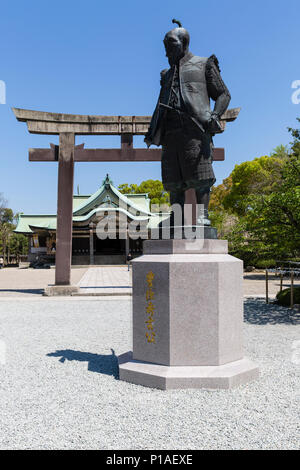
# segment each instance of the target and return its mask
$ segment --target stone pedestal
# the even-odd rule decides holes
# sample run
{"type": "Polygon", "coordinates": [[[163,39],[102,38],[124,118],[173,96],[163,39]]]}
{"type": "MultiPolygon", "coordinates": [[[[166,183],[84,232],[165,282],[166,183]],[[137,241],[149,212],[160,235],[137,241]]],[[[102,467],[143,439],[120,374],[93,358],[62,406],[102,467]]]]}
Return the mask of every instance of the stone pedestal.
{"type": "Polygon", "coordinates": [[[183,239],[188,240],[197,238],[198,239],[217,239],[217,229],[213,227],[209,226],[193,225],[177,226],[169,225],[167,220],[166,222],[166,226],[163,224],[156,229],[151,229],[151,235],[152,241],[157,240],[165,240],[174,239],[179,240],[183,239]]]}
{"type": "Polygon", "coordinates": [[[52,285],[54,286],[49,286],[44,289],[44,291],[43,295],[46,296],[70,296],[79,293],[80,288],[78,286],[66,285],[52,285]]]}
{"type": "Polygon", "coordinates": [[[243,308],[243,295],[242,290],[243,268],[242,261],[228,255],[227,241],[211,239],[196,240],[150,240],[144,242],[144,254],[133,261],[133,352],[119,357],[120,379],[133,383],[162,389],[177,388],[230,388],[258,377],[258,368],[250,361],[244,357],[242,342],[243,308]]]}

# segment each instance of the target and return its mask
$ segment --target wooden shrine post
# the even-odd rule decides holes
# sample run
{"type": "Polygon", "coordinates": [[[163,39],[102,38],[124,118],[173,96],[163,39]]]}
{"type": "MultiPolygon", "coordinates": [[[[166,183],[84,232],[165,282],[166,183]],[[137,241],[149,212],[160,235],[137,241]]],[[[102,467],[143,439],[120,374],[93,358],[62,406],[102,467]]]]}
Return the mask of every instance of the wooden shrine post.
{"type": "Polygon", "coordinates": [[[58,177],[57,217],[56,244],[56,260],[55,285],[70,285],[71,279],[72,238],[73,195],[74,165],[74,157],[75,137],[73,133],[61,133],[59,136],[59,154],[58,177]]]}

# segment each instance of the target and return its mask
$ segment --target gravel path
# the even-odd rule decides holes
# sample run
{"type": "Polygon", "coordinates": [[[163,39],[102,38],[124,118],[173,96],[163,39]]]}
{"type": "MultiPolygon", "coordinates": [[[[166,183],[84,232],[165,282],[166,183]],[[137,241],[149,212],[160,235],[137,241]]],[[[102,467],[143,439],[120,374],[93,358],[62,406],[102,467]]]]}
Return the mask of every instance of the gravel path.
{"type": "Polygon", "coordinates": [[[300,348],[300,326],[296,315],[285,309],[266,304],[261,300],[250,299],[245,302],[245,343],[248,356],[257,362],[261,369],[261,377],[258,381],[231,391],[188,390],[184,391],[158,391],[129,384],[117,380],[117,355],[131,348],[130,319],[131,300],[127,298],[98,298],[46,299],[38,297],[0,300],[0,449],[240,449],[299,449],[299,377],[300,359],[296,347],[300,348]],[[3,349],[4,341],[7,349],[5,365],[3,349]]]}

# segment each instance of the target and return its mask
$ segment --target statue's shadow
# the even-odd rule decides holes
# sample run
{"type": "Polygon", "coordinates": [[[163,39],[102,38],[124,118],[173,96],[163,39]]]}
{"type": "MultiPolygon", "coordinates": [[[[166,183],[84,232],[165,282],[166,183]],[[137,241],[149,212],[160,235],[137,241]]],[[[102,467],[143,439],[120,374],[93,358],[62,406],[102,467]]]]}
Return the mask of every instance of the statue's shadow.
{"type": "Polygon", "coordinates": [[[48,357],[60,357],[59,362],[63,363],[67,360],[68,361],[72,361],[87,362],[88,366],[88,371],[106,375],[114,376],[115,380],[119,378],[119,371],[118,360],[113,349],[111,349],[112,354],[108,355],[96,354],[68,349],[65,350],[58,350],[52,353],[47,354],[48,357]]]}

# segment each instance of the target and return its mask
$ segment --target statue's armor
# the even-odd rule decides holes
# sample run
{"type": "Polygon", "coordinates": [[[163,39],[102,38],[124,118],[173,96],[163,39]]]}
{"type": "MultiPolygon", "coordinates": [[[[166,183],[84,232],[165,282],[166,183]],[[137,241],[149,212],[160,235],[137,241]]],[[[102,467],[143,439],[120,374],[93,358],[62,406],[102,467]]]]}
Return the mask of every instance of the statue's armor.
{"type": "MultiPolygon", "coordinates": [[[[207,89],[206,71],[206,67],[208,59],[199,57],[189,53],[180,60],[178,69],[179,73],[179,79],[180,95],[182,99],[182,104],[183,108],[188,114],[196,119],[202,125],[206,122],[210,115],[210,100],[207,89]]],[[[152,143],[156,145],[160,145],[162,121],[166,113],[166,108],[162,107],[159,103],[170,105],[172,85],[174,77],[175,66],[161,73],[161,90],[158,102],[150,126],[150,130],[152,130],[152,143]]]]}
{"type": "Polygon", "coordinates": [[[194,56],[187,62],[181,63],[179,67],[179,78],[180,90],[186,110],[189,115],[194,117],[202,124],[207,121],[210,115],[210,101],[207,90],[206,79],[206,68],[207,58],[202,58],[194,56]]]}
{"type": "Polygon", "coordinates": [[[212,136],[207,126],[211,117],[210,98],[216,101],[221,95],[224,99],[219,111],[221,115],[227,109],[230,99],[230,95],[221,77],[216,57],[204,58],[196,56],[189,52],[178,63],[167,70],[161,72],[161,89],[158,102],[150,124],[147,139],[150,144],[162,145],[162,178],[165,189],[172,191],[178,188],[185,190],[189,188],[210,187],[216,181],[212,167],[212,136]]]}

